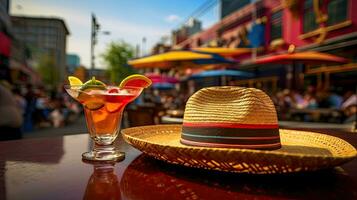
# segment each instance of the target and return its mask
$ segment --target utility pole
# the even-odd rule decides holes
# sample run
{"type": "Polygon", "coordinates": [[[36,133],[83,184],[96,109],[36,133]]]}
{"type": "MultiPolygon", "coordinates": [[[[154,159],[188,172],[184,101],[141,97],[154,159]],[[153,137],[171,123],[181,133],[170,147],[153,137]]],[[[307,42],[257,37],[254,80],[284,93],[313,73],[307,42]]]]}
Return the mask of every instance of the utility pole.
{"type": "Polygon", "coordinates": [[[95,67],[95,54],[94,52],[95,46],[97,42],[97,35],[100,28],[100,26],[97,22],[95,15],[92,12],[91,19],[91,68],[92,74],[95,67]]]}
{"type": "Polygon", "coordinates": [[[138,43],[136,46],[135,52],[135,56],[136,58],[140,57],[140,46],[138,43]]]}
{"type": "Polygon", "coordinates": [[[145,56],[146,54],[146,37],[143,37],[142,40],[142,49],[141,56],[145,56]]]}

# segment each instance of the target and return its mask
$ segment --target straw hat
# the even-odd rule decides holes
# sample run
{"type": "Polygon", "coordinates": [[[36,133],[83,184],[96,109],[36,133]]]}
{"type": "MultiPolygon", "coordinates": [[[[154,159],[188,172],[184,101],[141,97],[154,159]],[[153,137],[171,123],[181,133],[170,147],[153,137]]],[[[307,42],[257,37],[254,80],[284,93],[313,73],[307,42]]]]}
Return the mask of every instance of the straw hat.
{"type": "Polygon", "coordinates": [[[184,116],[183,125],[162,125],[135,127],[122,130],[123,137],[131,145],[145,153],[158,159],[171,163],[194,167],[224,171],[266,174],[271,173],[284,173],[315,170],[340,165],[356,157],[357,153],[354,147],[345,141],[335,137],[317,133],[301,131],[279,129],[276,113],[273,103],[265,93],[258,89],[237,87],[212,87],[202,89],[191,96],[187,103],[184,116]]]}
{"type": "Polygon", "coordinates": [[[277,115],[273,104],[269,96],[260,90],[253,88],[229,87],[216,87],[212,88],[205,88],[191,96],[186,105],[184,116],[181,140],[181,143],[194,146],[221,147],[241,148],[252,149],[278,149],[281,147],[277,115]]]}

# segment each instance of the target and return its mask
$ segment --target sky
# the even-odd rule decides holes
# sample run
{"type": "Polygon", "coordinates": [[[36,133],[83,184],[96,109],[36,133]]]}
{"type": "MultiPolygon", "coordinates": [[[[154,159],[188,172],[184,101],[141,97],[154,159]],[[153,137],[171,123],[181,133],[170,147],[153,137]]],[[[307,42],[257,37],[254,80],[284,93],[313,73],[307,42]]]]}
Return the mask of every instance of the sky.
{"type": "MultiPolygon", "coordinates": [[[[82,64],[87,67],[90,67],[90,42],[91,20],[91,13],[95,13],[97,20],[101,26],[102,31],[109,31],[110,35],[99,34],[98,39],[98,44],[95,49],[96,61],[96,66],[100,68],[106,68],[105,64],[100,56],[105,50],[107,45],[112,41],[124,40],[134,46],[140,45],[145,53],[149,53],[152,46],[159,41],[162,37],[169,36],[172,30],[177,28],[197,9],[208,2],[208,0],[11,0],[10,11],[11,15],[21,15],[58,17],[63,19],[68,27],[70,34],[67,39],[67,53],[73,53],[79,55],[82,64]],[[147,42],[142,46],[144,36],[147,42]]],[[[218,3],[197,19],[202,21],[204,29],[218,21],[218,3]]]]}

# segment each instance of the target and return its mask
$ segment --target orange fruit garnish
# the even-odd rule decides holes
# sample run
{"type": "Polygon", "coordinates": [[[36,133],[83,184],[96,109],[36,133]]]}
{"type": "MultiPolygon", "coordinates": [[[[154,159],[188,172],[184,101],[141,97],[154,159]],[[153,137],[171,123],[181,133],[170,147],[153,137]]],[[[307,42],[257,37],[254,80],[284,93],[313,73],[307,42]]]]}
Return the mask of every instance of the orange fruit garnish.
{"type": "Polygon", "coordinates": [[[111,113],[119,111],[122,106],[122,103],[110,103],[108,102],[107,101],[106,106],[107,111],[111,113]]]}
{"type": "Polygon", "coordinates": [[[145,88],[149,87],[152,83],[152,81],[148,78],[145,76],[139,74],[135,74],[127,77],[121,82],[119,86],[120,88],[127,87],[140,87],[145,88]]]}

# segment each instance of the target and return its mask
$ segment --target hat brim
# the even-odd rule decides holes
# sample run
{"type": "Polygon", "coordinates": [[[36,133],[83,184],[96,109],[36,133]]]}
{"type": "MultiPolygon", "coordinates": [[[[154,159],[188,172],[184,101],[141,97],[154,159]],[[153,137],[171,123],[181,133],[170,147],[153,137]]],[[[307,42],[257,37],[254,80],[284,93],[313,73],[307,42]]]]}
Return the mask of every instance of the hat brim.
{"type": "Polygon", "coordinates": [[[357,153],[355,148],[347,142],[339,138],[323,134],[311,132],[280,129],[280,135],[282,148],[275,150],[258,150],[244,149],[222,148],[215,148],[188,146],[180,143],[182,125],[154,125],[129,128],[121,131],[124,138],[131,145],[144,153],[157,159],[176,164],[192,167],[209,169],[222,171],[237,172],[260,174],[287,173],[303,171],[311,171],[338,166],[356,157],[357,153]]]}

